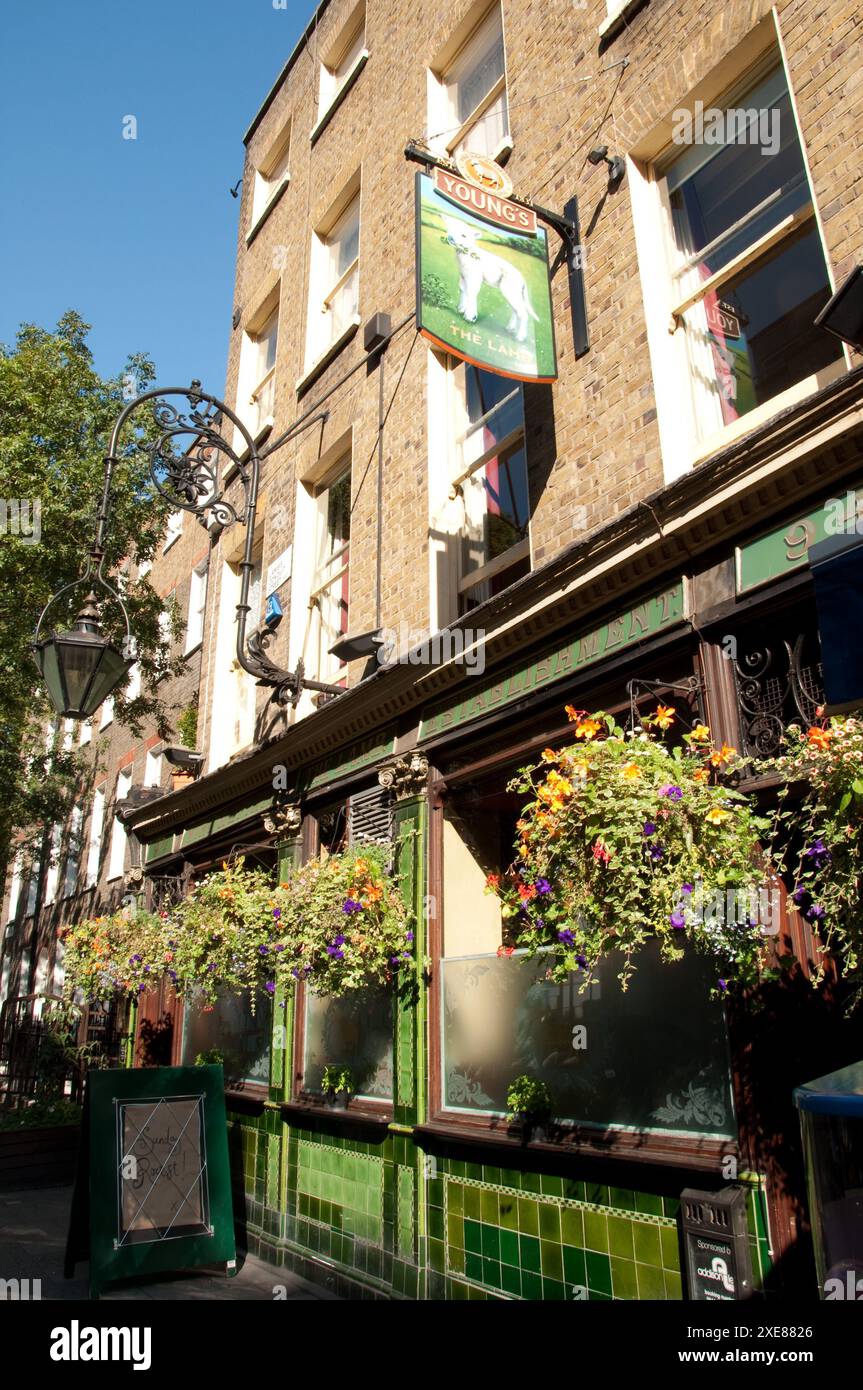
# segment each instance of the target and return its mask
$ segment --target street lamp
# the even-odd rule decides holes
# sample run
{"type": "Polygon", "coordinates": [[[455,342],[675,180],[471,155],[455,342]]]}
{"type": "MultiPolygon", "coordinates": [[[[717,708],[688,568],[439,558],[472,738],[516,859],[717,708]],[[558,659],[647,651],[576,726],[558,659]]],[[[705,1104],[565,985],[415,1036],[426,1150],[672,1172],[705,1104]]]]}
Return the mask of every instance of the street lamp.
{"type": "MultiPolygon", "coordinates": [[[[88,719],[121,682],[136,658],[136,644],[122,598],[103,576],[113,477],[121,432],[134,412],[149,409],[156,427],[154,438],[135,442],[149,457],[149,472],[156,489],[175,509],[191,512],[206,526],[211,520],[223,527],[239,521],[246,529],[237,617],[236,655],[240,664],[260,685],[274,687],[276,701],[296,705],[304,687],[335,696],[344,693],[344,688],[305,678],[302,660],[293,673],[280,669],[265,654],[272,634],[259,630],[246,637],[255,520],[260,480],[260,460],[254,440],[242,422],[224,403],[202,391],[199,380],[186,388],[156,388],[137,397],[123,409],[114,425],[105,464],[104,483],[94,542],[85,574],[52,596],[39,618],[33,644],[34,655],[53,706],[61,717],[88,719]],[[90,588],[72,630],[39,637],[47,612],[64,594],[78,586],[90,588]],[[119,605],[127,630],[120,649],[102,633],[101,618],[105,601],[119,605]],[[239,509],[224,496],[224,458],[231,477],[242,483],[243,503],[239,509]],[[239,453],[222,432],[222,420],[229,421],[242,445],[239,453]],[[106,593],[101,603],[97,589],[106,593]]],[[[278,442],[284,442],[305,421],[301,421],[278,442]]]]}

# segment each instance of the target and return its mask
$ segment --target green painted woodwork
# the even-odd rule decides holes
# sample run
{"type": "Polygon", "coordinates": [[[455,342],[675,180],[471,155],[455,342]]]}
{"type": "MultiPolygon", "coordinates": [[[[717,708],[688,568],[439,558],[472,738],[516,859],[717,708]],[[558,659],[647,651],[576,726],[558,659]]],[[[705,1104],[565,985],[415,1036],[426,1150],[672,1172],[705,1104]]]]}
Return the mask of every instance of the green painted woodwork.
{"type": "Polygon", "coordinates": [[[863,504],[863,486],[845,490],[808,513],[736,549],[736,586],[739,595],[808,565],[808,548],[817,542],[844,530],[863,532],[863,522],[857,523],[858,510],[863,504]]]}
{"type": "Polygon", "coordinates": [[[686,616],[684,581],[682,579],[669,589],[618,615],[600,627],[590,630],[563,644],[539,660],[516,669],[494,681],[479,685],[475,693],[428,715],[422,722],[420,737],[425,739],[466,724],[487,714],[499,710],[533,692],[573,675],[637,642],[657,634],[681,622],[686,616]]]}

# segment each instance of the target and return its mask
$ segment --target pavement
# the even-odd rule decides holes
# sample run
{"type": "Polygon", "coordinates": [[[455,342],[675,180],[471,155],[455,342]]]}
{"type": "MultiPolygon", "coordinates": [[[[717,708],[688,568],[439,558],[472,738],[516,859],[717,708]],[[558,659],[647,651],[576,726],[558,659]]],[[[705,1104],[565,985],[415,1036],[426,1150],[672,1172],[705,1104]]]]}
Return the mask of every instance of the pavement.
{"type": "MultiPolygon", "coordinates": [[[[41,1280],[39,1295],[43,1300],[88,1300],[89,1294],[87,1263],[77,1264],[74,1279],[64,1279],[63,1268],[68,1221],[73,1189],[69,1187],[0,1192],[0,1281],[18,1280],[18,1285],[0,1284],[0,1301],[22,1294],[21,1280],[41,1280]]],[[[101,1294],[101,1300],[134,1300],[272,1301],[277,1298],[294,1301],[332,1301],[337,1296],[289,1272],[238,1251],[239,1272],[232,1279],[221,1273],[202,1271],[160,1276],[157,1281],[129,1283],[110,1287],[101,1294]]],[[[36,1296],[31,1282],[30,1297],[36,1296]]]]}

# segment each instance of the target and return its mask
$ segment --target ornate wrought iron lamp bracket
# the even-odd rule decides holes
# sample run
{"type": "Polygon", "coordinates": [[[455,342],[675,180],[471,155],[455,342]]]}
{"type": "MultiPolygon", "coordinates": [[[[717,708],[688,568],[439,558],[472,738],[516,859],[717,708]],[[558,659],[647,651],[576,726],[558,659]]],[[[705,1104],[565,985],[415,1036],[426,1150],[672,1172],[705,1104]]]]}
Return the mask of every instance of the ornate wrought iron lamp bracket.
{"type": "MultiPolygon", "coordinates": [[[[246,634],[260,478],[260,459],[254,439],[245,425],[225,403],[203,391],[197,379],[188,387],[152,389],[129,401],[115,422],[105,462],[104,483],[90,565],[96,565],[97,581],[122,603],[102,575],[113,481],[122,431],[136,412],[149,408],[156,427],[155,436],[135,439],[128,447],[148,454],[148,470],[154,486],[175,510],[192,512],[204,526],[241,524],[246,528],[237,616],[236,654],[238,663],[262,685],[273,687],[277,703],[296,705],[304,687],[332,695],[344,694],[344,688],[305,678],[302,660],[293,673],[279,668],[265,653],[272,635],[265,629],[246,634]],[[242,484],[243,504],[240,510],[225,494],[225,474],[242,484]],[[234,428],[232,440],[226,436],[225,422],[234,428]]],[[[279,442],[287,442],[297,429],[288,431],[279,442]]]]}

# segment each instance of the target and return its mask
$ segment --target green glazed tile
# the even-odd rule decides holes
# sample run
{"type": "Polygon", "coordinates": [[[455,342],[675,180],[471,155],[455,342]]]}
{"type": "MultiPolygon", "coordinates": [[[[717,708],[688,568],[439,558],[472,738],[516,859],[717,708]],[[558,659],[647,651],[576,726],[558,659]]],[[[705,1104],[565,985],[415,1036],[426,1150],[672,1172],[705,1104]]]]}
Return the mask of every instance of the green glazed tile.
{"type": "Polygon", "coordinates": [[[635,1210],[635,1195],[632,1190],[613,1187],[610,1190],[610,1205],[617,1208],[628,1211],[635,1210]]]}
{"type": "Polygon", "coordinates": [[[610,1262],[611,1266],[612,1287],[614,1299],[622,1300],[636,1300],[638,1296],[638,1289],[635,1263],[629,1260],[612,1257],[610,1262]]]}
{"type": "Polygon", "coordinates": [[[497,1226],[499,1223],[499,1201],[497,1191],[491,1191],[484,1188],[481,1192],[481,1220],[485,1223],[497,1226]]]}
{"type": "Polygon", "coordinates": [[[563,1274],[562,1249],[559,1243],[544,1240],[540,1241],[541,1254],[541,1269],[544,1279],[562,1280],[563,1274]]]}
{"type": "Polygon", "coordinates": [[[566,1199],[574,1201],[585,1201],[585,1185],[584,1181],[565,1179],[563,1185],[563,1195],[566,1199]]]}
{"type": "Polygon", "coordinates": [[[466,1253],[465,1258],[465,1273],[467,1277],[481,1282],[483,1273],[482,1260],[480,1255],[472,1253],[466,1253]]]}
{"type": "Polygon", "coordinates": [[[540,1274],[522,1270],[522,1295],[524,1299],[538,1301],[542,1299],[542,1279],[540,1274]]]}
{"type": "Polygon", "coordinates": [[[488,1257],[483,1257],[482,1262],[483,1271],[482,1282],[497,1288],[501,1286],[501,1267],[500,1262],[488,1257]]]}
{"type": "Polygon", "coordinates": [[[445,1266],[444,1247],[443,1243],[431,1238],[428,1243],[428,1254],[430,1266],[435,1271],[440,1273],[444,1272],[445,1266]]]}
{"type": "Polygon", "coordinates": [[[522,1234],[519,1238],[520,1252],[520,1263],[522,1270],[539,1273],[541,1268],[540,1253],[540,1242],[536,1237],[522,1234]]]}
{"type": "Polygon", "coordinates": [[[561,1230],[560,1209],[556,1204],[542,1203],[539,1206],[539,1226],[541,1239],[561,1244],[561,1230]]]}
{"type": "Polygon", "coordinates": [[[520,1232],[538,1236],[539,1230],[539,1221],[536,1203],[525,1198],[518,1198],[518,1224],[520,1232]]]}
{"type": "Polygon", "coordinates": [[[680,1274],[666,1269],[663,1273],[666,1295],[667,1300],[681,1300],[683,1296],[682,1293],[682,1282],[680,1274]]]}
{"type": "Polygon", "coordinates": [[[636,1192],[635,1197],[636,1209],[642,1213],[660,1216],[663,1215],[662,1202],[662,1198],[658,1195],[640,1192],[636,1192]]]}
{"type": "Polygon", "coordinates": [[[609,1202],[608,1194],[609,1190],[607,1186],[593,1183],[593,1184],[588,1183],[585,1187],[586,1195],[586,1201],[591,1204],[607,1206],[609,1202]]]}
{"type": "Polygon", "coordinates": [[[630,1260],[634,1259],[633,1233],[632,1223],[625,1218],[621,1217],[609,1216],[608,1220],[609,1242],[609,1250],[611,1254],[619,1258],[630,1260]]]}
{"type": "Polygon", "coordinates": [[[663,1203],[664,1215],[672,1220],[676,1220],[679,1210],[680,1202],[678,1198],[663,1197],[663,1203]]]}
{"type": "Polygon", "coordinates": [[[677,1228],[661,1227],[660,1232],[661,1259],[664,1267],[679,1273],[680,1264],[679,1243],[677,1228]]]}
{"type": "Polygon", "coordinates": [[[513,1267],[519,1267],[519,1241],[516,1233],[508,1230],[500,1230],[500,1257],[502,1262],[513,1267]]]}
{"type": "Polygon", "coordinates": [[[541,1177],[541,1188],[542,1194],[555,1197],[563,1197],[563,1179],[556,1175],[543,1174],[541,1177]]]}
{"type": "Polygon", "coordinates": [[[502,1175],[500,1167],[483,1165],[482,1170],[482,1181],[490,1185],[498,1186],[502,1185],[502,1175]]]}
{"type": "Polygon", "coordinates": [[[449,1246],[462,1249],[464,1248],[464,1221],[462,1217],[456,1213],[450,1212],[447,1219],[447,1235],[449,1246]]]}
{"type": "Polygon", "coordinates": [[[586,1249],[601,1252],[607,1252],[609,1247],[608,1228],[608,1218],[603,1214],[584,1211],[584,1244],[586,1249]]]}
{"type": "Polygon", "coordinates": [[[543,1277],[543,1299],[551,1301],[564,1301],[567,1297],[567,1291],[563,1282],[543,1277]]]}
{"type": "Polygon", "coordinates": [[[541,1175],[534,1173],[524,1173],[522,1180],[522,1189],[539,1195],[542,1191],[541,1182],[541,1175]]]}
{"type": "Polygon", "coordinates": [[[565,1244],[562,1248],[564,1273],[564,1277],[568,1285],[586,1286],[587,1282],[585,1252],[565,1244]]]}
{"type": "Polygon", "coordinates": [[[584,1247],[584,1217],[582,1211],[576,1208],[563,1207],[561,1211],[561,1221],[562,1239],[565,1244],[580,1247],[584,1247]]]}
{"type": "Polygon", "coordinates": [[[449,1266],[452,1271],[458,1273],[464,1273],[465,1269],[465,1253],[463,1249],[459,1248],[450,1247],[449,1252],[449,1266]]]}
{"type": "Polygon", "coordinates": [[[590,1290],[588,1296],[590,1301],[612,1301],[610,1295],[590,1290]]]}
{"type": "Polygon", "coordinates": [[[481,1227],[482,1251],[483,1256],[500,1262],[500,1235],[499,1228],[483,1223],[481,1227]]]}
{"type": "Polygon", "coordinates": [[[474,1254],[479,1255],[482,1249],[482,1229],[480,1223],[465,1219],[464,1224],[464,1244],[465,1250],[474,1254]]]}
{"type": "Polygon", "coordinates": [[[479,1189],[471,1187],[466,1187],[462,1189],[463,1194],[464,1212],[465,1217],[469,1217],[473,1220],[479,1221],[481,1216],[481,1194],[479,1189]]]}
{"type": "Polygon", "coordinates": [[[499,1204],[500,1216],[500,1225],[507,1230],[518,1231],[518,1206],[516,1198],[501,1194],[499,1204]]]}
{"type": "Polygon", "coordinates": [[[632,1228],[636,1262],[657,1267],[661,1266],[660,1232],[657,1226],[645,1223],[634,1222],[632,1228]]]}
{"type": "Polygon", "coordinates": [[[464,1199],[464,1189],[460,1184],[450,1182],[446,1184],[447,1194],[447,1208],[449,1212],[462,1214],[464,1210],[463,1197],[464,1199]]]}
{"type": "Polygon", "coordinates": [[[430,1237],[441,1241],[444,1237],[444,1232],[443,1211],[438,1208],[429,1208],[427,1213],[428,1219],[428,1229],[430,1237]]]}
{"type": "Polygon", "coordinates": [[[504,1263],[501,1270],[501,1281],[503,1289],[512,1295],[520,1297],[522,1293],[522,1279],[521,1272],[518,1268],[504,1263]]]}
{"type": "Polygon", "coordinates": [[[664,1301],[666,1297],[663,1271],[655,1266],[636,1264],[638,1287],[638,1297],[644,1300],[660,1300],[664,1301]]]}
{"type": "Polygon", "coordinates": [[[588,1251],[585,1255],[588,1287],[591,1293],[596,1292],[611,1296],[612,1288],[610,1262],[607,1256],[588,1251]]]}

